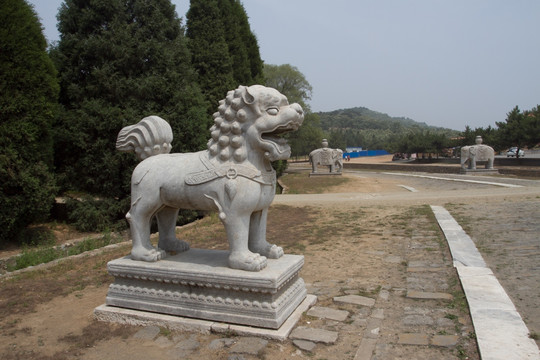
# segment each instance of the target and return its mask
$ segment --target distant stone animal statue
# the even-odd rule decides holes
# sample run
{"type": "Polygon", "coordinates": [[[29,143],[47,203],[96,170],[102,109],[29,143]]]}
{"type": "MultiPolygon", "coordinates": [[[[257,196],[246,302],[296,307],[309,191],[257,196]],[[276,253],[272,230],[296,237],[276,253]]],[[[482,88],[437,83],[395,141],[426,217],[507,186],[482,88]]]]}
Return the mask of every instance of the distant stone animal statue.
{"type": "Polygon", "coordinates": [[[298,129],[304,118],[303,110],[299,104],[289,104],[286,97],[274,89],[258,85],[248,87],[242,86],[227,93],[226,99],[221,101],[214,118],[207,150],[194,153],[181,153],[169,154],[172,132],[168,122],[156,116],[147,117],[135,125],[126,127],[119,132],[116,147],[121,151],[134,151],[141,161],[132,174],[131,187],[131,207],[126,217],[130,225],[132,240],[131,259],[146,261],[157,261],[166,256],[166,252],[181,252],[189,249],[188,243],[175,237],[175,227],[179,209],[217,210],[226,230],[230,253],[227,264],[232,268],[258,272],[267,265],[267,258],[280,258],[283,254],[283,248],[268,243],[266,239],[266,226],[268,209],[275,195],[276,174],[271,165],[272,161],[289,159],[290,147],[280,135],[298,129]],[[150,220],[155,215],[157,219],[159,234],[158,249],[150,244],[150,220]]]}
{"type": "Polygon", "coordinates": [[[322,148],[317,149],[312,151],[309,155],[310,162],[312,166],[312,172],[315,173],[317,172],[317,166],[320,165],[325,166],[329,166],[329,171],[332,173],[337,172],[341,172],[343,168],[343,151],[339,149],[332,149],[328,148],[328,142],[323,138],[322,144],[322,148]]]}
{"type": "Polygon", "coordinates": [[[488,169],[493,169],[494,160],[495,156],[494,150],[492,147],[482,144],[482,138],[479,136],[477,136],[475,141],[477,145],[465,146],[461,148],[461,168],[463,169],[476,170],[476,163],[479,161],[487,161],[485,168],[488,169]]]}

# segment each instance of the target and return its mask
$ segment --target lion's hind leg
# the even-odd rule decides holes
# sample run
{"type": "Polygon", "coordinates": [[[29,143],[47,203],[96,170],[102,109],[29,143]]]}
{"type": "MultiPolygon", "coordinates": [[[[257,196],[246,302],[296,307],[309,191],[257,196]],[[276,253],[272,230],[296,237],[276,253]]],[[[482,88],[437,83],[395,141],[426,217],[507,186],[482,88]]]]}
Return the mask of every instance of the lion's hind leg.
{"type": "Polygon", "coordinates": [[[165,251],[152,247],[150,240],[150,221],[152,216],[159,207],[160,203],[145,201],[142,197],[138,197],[132,204],[130,211],[127,213],[126,218],[130,225],[132,244],[131,259],[150,262],[158,261],[166,256],[165,251]]]}
{"type": "Polygon", "coordinates": [[[179,210],[171,207],[165,207],[156,213],[157,224],[158,222],[159,237],[158,248],[171,253],[177,253],[186,251],[190,248],[188,242],[176,238],[175,228],[179,210]]]}

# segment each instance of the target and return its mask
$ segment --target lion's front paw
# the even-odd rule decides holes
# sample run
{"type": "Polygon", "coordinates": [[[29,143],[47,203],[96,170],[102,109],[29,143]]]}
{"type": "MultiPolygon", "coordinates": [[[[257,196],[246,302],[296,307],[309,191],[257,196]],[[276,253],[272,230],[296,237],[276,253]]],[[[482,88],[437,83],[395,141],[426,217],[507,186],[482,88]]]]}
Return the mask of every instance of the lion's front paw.
{"type": "Polygon", "coordinates": [[[134,260],[153,262],[160,260],[166,257],[166,252],[158,248],[158,249],[153,248],[149,249],[142,247],[138,248],[133,248],[131,254],[131,258],[134,260]]]}
{"type": "Polygon", "coordinates": [[[267,266],[267,258],[257,253],[254,253],[247,251],[243,252],[231,253],[229,257],[229,265],[231,268],[249,271],[259,271],[263,269],[267,266]]]}

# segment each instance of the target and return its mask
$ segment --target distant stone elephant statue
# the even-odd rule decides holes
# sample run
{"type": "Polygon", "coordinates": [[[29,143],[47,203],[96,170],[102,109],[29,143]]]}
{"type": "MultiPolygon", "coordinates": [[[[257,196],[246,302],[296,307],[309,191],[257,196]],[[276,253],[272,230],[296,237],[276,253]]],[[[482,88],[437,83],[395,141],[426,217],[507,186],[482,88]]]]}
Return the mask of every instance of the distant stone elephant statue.
{"type": "Polygon", "coordinates": [[[343,151],[339,149],[321,148],[312,151],[309,155],[310,161],[312,165],[312,172],[315,173],[317,172],[317,165],[329,166],[330,172],[332,173],[337,172],[341,172],[343,168],[343,151]]]}
{"type": "Polygon", "coordinates": [[[488,169],[493,169],[494,161],[494,149],[489,146],[480,144],[478,145],[465,146],[461,148],[461,168],[464,169],[476,170],[476,163],[479,161],[487,161],[485,168],[488,169]]]}

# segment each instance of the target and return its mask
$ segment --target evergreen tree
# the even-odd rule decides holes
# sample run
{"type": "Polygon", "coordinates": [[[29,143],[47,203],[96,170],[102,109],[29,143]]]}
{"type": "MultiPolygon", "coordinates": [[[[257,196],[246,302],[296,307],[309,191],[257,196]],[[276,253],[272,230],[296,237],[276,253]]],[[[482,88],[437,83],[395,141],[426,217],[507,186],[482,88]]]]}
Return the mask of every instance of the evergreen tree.
{"type": "Polygon", "coordinates": [[[199,81],[204,94],[209,103],[209,113],[215,112],[219,101],[225,97],[227,91],[234,89],[240,85],[251,85],[264,82],[263,71],[263,62],[260,57],[259,48],[256,37],[251,31],[247,15],[243,6],[239,0],[191,0],[190,8],[187,14],[187,30],[186,34],[189,39],[189,45],[192,55],[193,64],[199,75],[199,81]]]}
{"type": "Polygon", "coordinates": [[[229,51],[232,61],[233,77],[238,85],[251,85],[263,82],[263,62],[260,56],[259,48],[257,40],[251,30],[245,9],[239,0],[219,0],[219,6],[224,20],[225,34],[225,39],[228,45],[229,51]]]}
{"type": "Polygon", "coordinates": [[[186,15],[187,21],[187,28],[186,35],[189,39],[189,46],[192,56],[192,63],[198,74],[201,89],[208,103],[208,113],[212,113],[216,111],[219,101],[225,97],[227,91],[234,89],[237,85],[234,79],[233,72],[233,62],[229,52],[229,48],[226,39],[225,20],[218,4],[218,0],[191,0],[190,7],[186,15]]]}
{"type": "Polygon", "coordinates": [[[0,243],[14,239],[19,232],[30,223],[47,216],[54,201],[55,189],[54,181],[49,168],[52,163],[52,145],[50,133],[51,122],[54,116],[58,92],[58,86],[55,69],[46,52],[47,43],[42,33],[41,25],[32,7],[25,0],[3,0],[0,4],[0,20],[2,24],[0,31],[0,200],[0,243]]]}
{"type": "Polygon", "coordinates": [[[528,147],[531,148],[540,144],[540,104],[530,110],[524,112],[525,124],[527,131],[526,141],[525,142],[528,147]]]}
{"type": "Polygon", "coordinates": [[[517,146],[518,150],[516,152],[516,158],[519,158],[519,149],[522,149],[526,144],[527,133],[528,129],[525,125],[526,122],[524,114],[520,110],[518,106],[515,106],[507,115],[506,122],[496,122],[500,144],[504,146],[517,146]]]}
{"type": "Polygon", "coordinates": [[[130,176],[136,161],[131,154],[123,154],[115,150],[116,137],[121,128],[137,122],[145,116],[158,115],[169,121],[173,130],[173,152],[197,151],[205,147],[210,119],[206,116],[206,104],[197,85],[197,79],[190,62],[190,56],[180,21],[170,0],[112,0],[108,1],[92,0],[66,0],[58,13],[60,41],[52,52],[60,74],[60,101],[64,108],[63,112],[55,126],[56,146],[56,165],[62,176],[62,183],[66,189],[74,189],[110,197],[124,198],[129,192],[130,176]]]}
{"type": "Polygon", "coordinates": [[[519,149],[536,146],[540,141],[540,106],[536,106],[530,110],[525,110],[522,113],[517,105],[507,115],[506,122],[496,122],[497,127],[498,125],[497,137],[501,146],[516,146],[518,150],[516,153],[516,158],[519,158],[519,149]]]}

